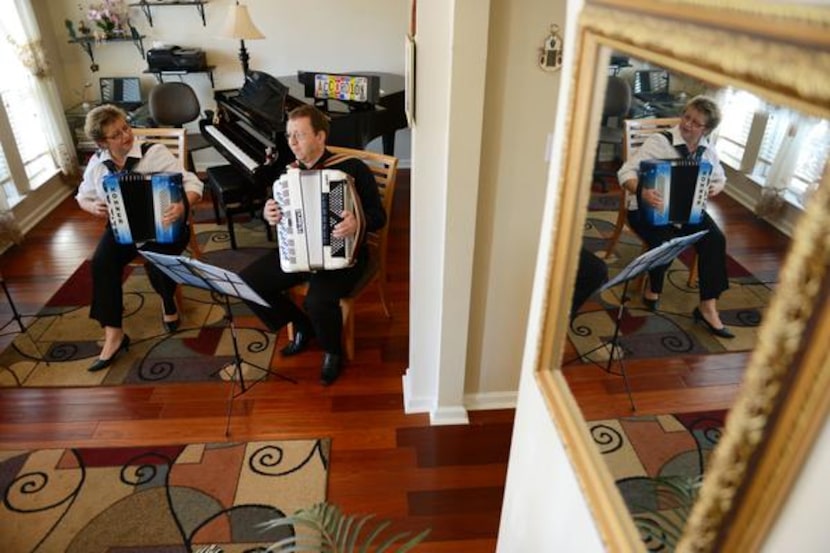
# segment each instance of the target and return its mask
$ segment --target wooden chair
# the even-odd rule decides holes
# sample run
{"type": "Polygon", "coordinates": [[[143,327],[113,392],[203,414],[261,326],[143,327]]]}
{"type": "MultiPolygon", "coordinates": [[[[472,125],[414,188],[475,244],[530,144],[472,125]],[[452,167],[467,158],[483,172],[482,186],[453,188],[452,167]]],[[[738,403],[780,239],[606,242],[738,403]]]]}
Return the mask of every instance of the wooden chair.
{"type": "MultiPolygon", "coordinates": [[[[187,135],[185,129],[179,128],[165,127],[161,128],[133,128],[133,134],[137,142],[149,142],[161,144],[168,148],[179,161],[181,171],[190,170],[188,166],[187,145],[187,135]]],[[[198,259],[202,254],[200,246],[198,244],[195,233],[191,232],[188,248],[190,250],[191,256],[198,259]]],[[[191,230],[193,227],[193,215],[195,206],[191,206],[189,217],[190,217],[191,230]]]]}
{"type": "MultiPolygon", "coordinates": [[[[623,151],[623,158],[626,162],[630,155],[643,144],[648,137],[652,134],[669,130],[680,122],[680,118],[651,118],[649,119],[625,119],[624,124],[623,151]]],[[[626,225],[627,207],[626,199],[627,193],[620,182],[620,203],[615,228],[605,254],[605,258],[609,257],[615,249],[623,230],[626,225]]],[[[690,267],[688,284],[691,288],[697,281],[697,255],[695,254],[690,267]]],[[[648,247],[643,242],[643,251],[648,247]]]]}
{"type": "MultiPolygon", "coordinates": [[[[391,212],[396,183],[398,159],[393,156],[362,150],[329,146],[328,150],[336,154],[348,155],[362,160],[374,174],[383,207],[387,215],[387,224],[378,231],[368,233],[364,246],[369,248],[369,266],[365,276],[357,284],[349,295],[341,299],[340,304],[343,320],[343,340],[346,359],[350,360],[354,359],[354,303],[373,281],[377,284],[377,288],[385,316],[391,319],[391,313],[386,295],[387,275],[386,271],[388,236],[391,223],[391,212]]],[[[291,293],[296,299],[307,292],[307,283],[292,288],[291,293]]],[[[293,329],[289,324],[289,338],[293,337],[293,329]]]]}

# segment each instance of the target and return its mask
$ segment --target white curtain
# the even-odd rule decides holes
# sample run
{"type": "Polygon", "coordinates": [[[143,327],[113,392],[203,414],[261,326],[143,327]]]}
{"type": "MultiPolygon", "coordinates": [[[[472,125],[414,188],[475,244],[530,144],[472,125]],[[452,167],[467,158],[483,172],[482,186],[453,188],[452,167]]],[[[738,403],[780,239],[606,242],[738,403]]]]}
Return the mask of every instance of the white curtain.
{"type": "Polygon", "coordinates": [[[77,162],[73,141],[66,122],[61,101],[42,43],[41,35],[30,0],[2,0],[3,17],[0,21],[0,30],[5,38],[17,51],[18,57],[29,73],[38,103],[43,109],[45,120],[43,131],[49,145],[49,151],[56,166],[66,175],[77,171],[77,162]]]}

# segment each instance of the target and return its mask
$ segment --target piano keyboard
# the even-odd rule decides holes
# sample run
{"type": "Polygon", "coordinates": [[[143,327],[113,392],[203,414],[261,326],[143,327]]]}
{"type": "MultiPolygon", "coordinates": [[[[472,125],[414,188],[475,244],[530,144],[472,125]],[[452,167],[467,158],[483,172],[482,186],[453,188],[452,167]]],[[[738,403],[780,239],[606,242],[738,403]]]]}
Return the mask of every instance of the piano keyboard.
{"type": "Polygon", "coordinates": [[[250,157],[233,142],[228,138],[218,129],[212,125],[205,125],[203,129],[207,132],[233,156],[248,169],[252,172],[259,168],[260,164],[250,157]]]}

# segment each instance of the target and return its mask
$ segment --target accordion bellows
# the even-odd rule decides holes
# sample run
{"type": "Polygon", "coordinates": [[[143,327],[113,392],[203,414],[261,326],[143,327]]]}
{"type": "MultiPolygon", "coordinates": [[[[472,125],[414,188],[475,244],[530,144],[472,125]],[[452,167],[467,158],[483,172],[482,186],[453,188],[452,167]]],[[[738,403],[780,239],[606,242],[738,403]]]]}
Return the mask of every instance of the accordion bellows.
{"type": "Polygon", "coordinates": [[[702,215],[707,200],[712,166],[708,161],[700,161],[681,159],[662,160],[652,159],[640,162],[640,174],[637,193],[638,205],[648,223],[657,226],[679,223],[700,224],[702,215]],[[663,200],[663,209],[659,211],[641,199],[643,189],[656,189],[661,193],[663,200]]]}
{"type": "Polygon", "coordinates": [[[273,196],[282,211],[282,217],[277,228],[277,236],[280,264],[284,272],[299,272],[343,269],[353,265],[365,226],[360,200],[356,193],[352,177],[344,172],[332,169],[312,170],[303,170],[291,168],[273,184],[273,196]],[[338,238],[333,236],[334,227],[342,220],[341,215],[342,211],[352,211],[358,223],[358,230],[353,237],[338,238]]]}
{"type": "Polygon", "coordinates": [[[164,213],[170,204],[183,201],[184,197],[182,174],[169,172],[148,174],[129,172],[123,172],[106,175],[103,182],[111,227],[116,240],[120,244],[131,244],[152,241],[160,243],[173,243],[180,239],[186,228],[186,218],[182,217],[171,225],[165,227],[162,222],[164,213]]]}

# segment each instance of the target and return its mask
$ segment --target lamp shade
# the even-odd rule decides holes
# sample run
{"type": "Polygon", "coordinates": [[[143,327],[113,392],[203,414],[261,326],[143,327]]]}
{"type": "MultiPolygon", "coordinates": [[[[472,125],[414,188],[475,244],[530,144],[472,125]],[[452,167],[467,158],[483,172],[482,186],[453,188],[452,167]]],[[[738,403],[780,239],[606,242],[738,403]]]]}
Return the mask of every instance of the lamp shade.
{"type": "Polygon", "coordinates": [[[236,4],[231,6],[224,26],[221,31],[222,37],[246,40],[255,39],[261,39],[265,38],[252,22],[246,6],[236,4]]]}

